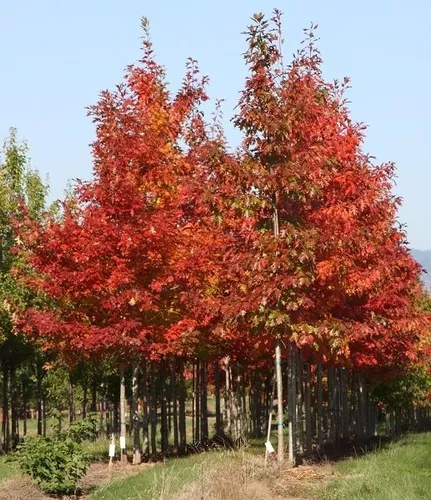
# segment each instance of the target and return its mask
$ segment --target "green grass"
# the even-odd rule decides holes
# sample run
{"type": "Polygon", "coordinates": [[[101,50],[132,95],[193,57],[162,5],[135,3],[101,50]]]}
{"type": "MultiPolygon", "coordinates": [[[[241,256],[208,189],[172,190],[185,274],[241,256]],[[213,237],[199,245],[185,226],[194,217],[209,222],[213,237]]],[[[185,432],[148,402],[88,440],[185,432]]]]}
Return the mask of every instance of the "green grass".
{"type": "Polygon", "coordinates": [[[431,498],[431,433],[406,435],[398,441],[392,443],[383,449],[367,454],[362,457],[342,461],[335,466],[335,472],[341,475],[341,477],[331,481],[322,498],[333,500],[339,499],[346,500],[393,500],[397,499],[406,500],[426,499],[431,498]]]}
{"type": "Polygon", "coordinates": [[[141,473],[122,479],[114,481],[91,496],[91,500],[146,500],[176,497],[176,493],[188,485],[197,482],[206,475],[206,471],[216,468],[223,462],[223,467],[228,467],[237,460],[238,454],[233,452],[218,452],[214,451],[182,458],[174,458],[162,463],[158,463],[141,473]]]}
{"type": "Polygon", "coordinates": [[[11,455],[7,456],[0,456],[0,482],[14,477],[20,475],[20,471],[18,463],[12,459],[11,455]]]}

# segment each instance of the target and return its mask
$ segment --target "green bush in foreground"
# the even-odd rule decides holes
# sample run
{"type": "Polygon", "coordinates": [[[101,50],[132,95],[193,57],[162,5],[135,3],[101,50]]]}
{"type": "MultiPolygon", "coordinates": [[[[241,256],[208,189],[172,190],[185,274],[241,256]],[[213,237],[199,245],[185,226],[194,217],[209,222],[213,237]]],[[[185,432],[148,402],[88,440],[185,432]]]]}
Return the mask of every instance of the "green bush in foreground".
{"type": "Polygon", "coordinates": [[[59,417],[58,423],[55,427],[56,433],[50,437],[39,436],[27,438],[20,448],[18,455],[18,461],[22,470],[31,477],[46,492],[58,494],[66,494],[75,492],[78,480],[84,476],[90,464],[90,457],[84,450],[82,444],[82,438],[87,436],[86,424],[75,426],[71,432],[60,432],[61,422],[59,417]]]}
{"type": "Polygon", "coordinates": [[[25,441],[20,450],[18,460],[23,471],[32,477],[43,490],[50,493],[63,494],[75,492],[77,481],[84,476],[89,465],[89,459],[84,452],[81,444],[73,441],[70,437],[66,437],[62,436],[53,438],[38,436],[29,438],[25,441]]]}

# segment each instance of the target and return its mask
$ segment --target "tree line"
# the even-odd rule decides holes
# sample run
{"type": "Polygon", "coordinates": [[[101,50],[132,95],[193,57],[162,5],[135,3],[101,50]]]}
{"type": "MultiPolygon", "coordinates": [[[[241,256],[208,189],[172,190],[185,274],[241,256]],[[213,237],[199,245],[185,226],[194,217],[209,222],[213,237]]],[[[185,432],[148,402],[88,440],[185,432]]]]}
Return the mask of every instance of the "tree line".
{"type": "Polygon", "coordinates": [[[313,24],[305,33],[304,44],[289,63],[283,59],[281,13],[275,10],[271,18],[255,14],[246,32],[248,47],[244,57],[249,72],[232,121],[243,137],[241,147],[233,149],[224,133],[221,102],[208,119],[201,108],[207,97],[208,78],[200,74],[196,60],[189,59],[181,88],[174,94],[168,87],[165,68],[156,61],[146,18],[141,22],[144,33],[141,61],[127,69],[123,82],[112,91],[103,91],[97,104],[88,109],[96,128],[91,181],[78,181],[62,202],[46,207],[46,187],[27,165],[25,152],[12,135],[5,152],[2,208],[2,318],[3,448],[8,449],[17,433],[17,407],[26,408],[29,400],[18,374],[28,375],[31,366],[42,434],[46,382],[48,375],[64,370],[70,419],[76,412],[73,393],[78,390],[83,414],[91,409],[99,412],[103,429],[125,436],[128,428],[134,433],[134,462],[170,453],[186,453],[194,443],[209,444],[211,439],[235,443],[250,435],[271,437],[272,422],[276,425],[278,461],[283,462],[286,448],[292,465],[302,456],[351,438],[366,440],[377,433],[385,415],[387,433],[399,432],[407,425],[420,426],[428,422],[429,300],[420,283],[420,267],[410,255],[405,230],[396,219],[400,200],[392,194],[395,164],[376,165],[363,148],[365,126],[350,119],[347,96],[350,81],[325,81],[313,24]],[[214,408],[208,409],[209,394],[214,397],[214,408]]]}

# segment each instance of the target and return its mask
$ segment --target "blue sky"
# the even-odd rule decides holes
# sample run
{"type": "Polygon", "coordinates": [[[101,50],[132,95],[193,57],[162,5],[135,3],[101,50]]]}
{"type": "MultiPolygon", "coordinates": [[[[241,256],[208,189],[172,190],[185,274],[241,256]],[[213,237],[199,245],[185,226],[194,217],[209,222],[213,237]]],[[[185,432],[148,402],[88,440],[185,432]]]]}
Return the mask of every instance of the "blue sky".
{"type": "Polygon", "coordinates": [[[360,1],[320,0],[267,0],[213,1],[78,0],[70,1],[48,0],[0,0],[0,138],[6,137],[10,125],[18,128],[20,136],[28,141],[33,165],[44,174],[49,174],[53,198],[61,198],[69,178],[89,179],[91,175],[91,157],[88,145],[93,140],[93,127],[84,107],[95,103],[101,90],[112,87],[121,80],[125,66],[136,61],[140,54],[140,18],[143,14],[150,19],[152,36],[159,61],[166,66],[169,80],[175,90],[183,76],[185,59],[191,56],[199,60],[202,72],[212,78],[209,90],[212,99],[224,98],[228,134],[234,142],[238,140],[228,121],[245,77],[245,70],[241,55],[246,47],[242,33],[253,13],[260,11],[269,13],[275,6],[283,10],[287,57],[297,50],[303,31],[312,21],[319,24],[320,45],[326,78],[351,77],[353,87],[349,94],[353,117],[370,125],[365,148],[379,161],[394,160],[398,168],[397,192],[404,200],[399,219],[407,224],[409,240],[413,248],[431,249],[431,229],[428,223],[428,214],[431,210],[431,124],[431,73],[430,0],[364,0],[360,1]]]}

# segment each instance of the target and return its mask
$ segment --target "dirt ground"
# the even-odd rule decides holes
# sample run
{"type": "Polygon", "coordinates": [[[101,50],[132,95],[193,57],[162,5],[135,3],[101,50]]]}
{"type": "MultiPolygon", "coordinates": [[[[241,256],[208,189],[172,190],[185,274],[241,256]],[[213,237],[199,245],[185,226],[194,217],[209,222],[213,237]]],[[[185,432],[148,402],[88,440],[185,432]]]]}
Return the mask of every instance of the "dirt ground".
{"type": "MultiPolygon", "coordinates": [[[[241,497],[257,500],[311,500],[315,498],[317,493],[329,479],[336,476],[330,461],[321,463],[301,465],[293,469],[283,469],[278,476],[271,481],[252,479],[241,493],[241,497]]],[[[80,483],[80,494],[78,498],[82,500],[87,499],[91,493],[96,488],[107,484],[113,480],[136,474],[153,466],[149,464],[142,464],[138,466],[129,465],[122,466],[116,462],[110,470],[107,463],[94,463],[90,467],[85,477],[80,483]]],[[[0,483],[0,500],[52,500],[58,498],[43,493],[28,477],[20,476],[0,483]]],[[[218,491],[217,500],[220,494],[225,498],[231,499],[235,495],[234,491],[218,491]]],[[[178,500],[189,499],[189,494],[194,492],[186,490],[178,494],[178,500]]],[[[76,497],[63,497],[64,500],[70,500],[76,497]]],[[[204,496],[209,499],[212,494],[208,491],[209,496],[204,496]]]]}
{"type": "MultiPolygon", "coordinates": [[[[112,480],[135,474],[153,466],[149,464],[142,464],[138,466],[128,465],[123,467],[117,463],[112,465],[110,470],[108,464],[99,462],[91,465],[86,475],[79,485],[81,492],[78,498],[84,500],[96,488],[107,484],[112,480]]],[[[44,493],[28,478],[24,476],[17,477],[0,483],[0,500],[53,500],[53,498],[57,498],[44,493]]],[[[75,498],[65,496],[63,500],[75,498]]]]}

